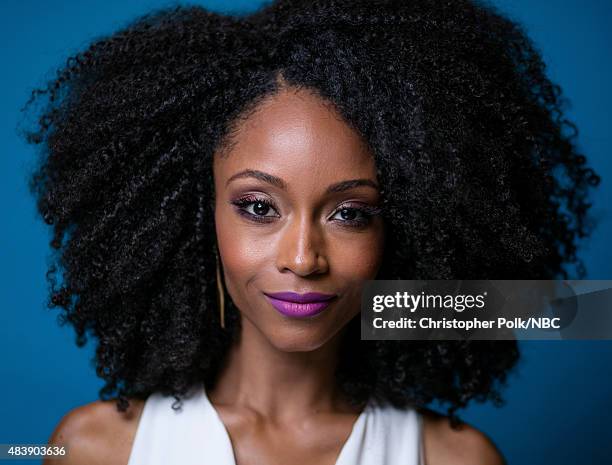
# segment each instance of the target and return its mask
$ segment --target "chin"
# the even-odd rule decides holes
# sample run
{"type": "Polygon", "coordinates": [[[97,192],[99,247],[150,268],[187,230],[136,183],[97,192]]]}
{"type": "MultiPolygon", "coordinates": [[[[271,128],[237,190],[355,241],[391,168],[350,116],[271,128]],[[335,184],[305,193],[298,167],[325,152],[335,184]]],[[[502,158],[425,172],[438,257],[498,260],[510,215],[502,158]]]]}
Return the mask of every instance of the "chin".
{"type": "Polygon", "coordinates": [[[280,328],[268,334],[268,338],[271,344],[280,351],[289,352],[307,352],[316,350],[325,345],[332,337],[328,334],[324,334],[319,330],[313,330],[293,328],[280,328]]]}

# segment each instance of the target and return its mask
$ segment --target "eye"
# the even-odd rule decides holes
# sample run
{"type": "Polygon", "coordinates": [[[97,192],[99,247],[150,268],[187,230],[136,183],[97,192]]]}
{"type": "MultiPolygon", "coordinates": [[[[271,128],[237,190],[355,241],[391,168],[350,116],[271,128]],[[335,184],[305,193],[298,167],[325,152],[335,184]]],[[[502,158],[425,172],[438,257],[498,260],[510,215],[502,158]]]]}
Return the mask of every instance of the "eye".
{"type": "Polygon", "coordinates": [[[339,219],[347,221],[363,220],[365,217],[364,212],[356,208],[350,208],[344,207],[339,210],[333,217],[335,219],[339,219]],[[339,216],[341,218],[336,218],[339,216]]]}
{"type": "Polygon", "coordinates": [[[344,226],[353,227],[362,227],[368,225],[371,221],[372,217],[381,213],[381,208],[367,205],[352,206],[348,205],[344,205],[339,207],[330,220],[337,221],[344,226]]]}
{"type": "Polygon", "coordinates": [[[273,212],[271,205],[269,203],[262,201],[256,201],[254,202],[250,202],[243,208],[247,212],[257,216],[275,216],[273,215],[268,215],[268,213],[273,212]]]}
{"type": "Polygon", "coordinates": [[[248,219],[259,222],[269,222],[274,218],[279,217],[278,213],[272,202],[264,198],[260,198],[253,196],[246,196],[230,202],[237,207],[238,213],[244,216],[248,219]]]}
{"type": "MultiPolygon", "coordinates": [[[[237,213],[249,220],[261,223],[270,223],[276,218],[280,218],[278,211],[273,202],[268,199],[259,197],[252,195],[248,195],[230,202],[236,207],[237,213]]],[[[336,222],[345,227],[350,227],[357,228],[367,226],[371,221],[372,217],[381,213],[383,208],[360,204],[356,206],[352,205],[342,205],[335,211],[330,220],[336,222]]]]}

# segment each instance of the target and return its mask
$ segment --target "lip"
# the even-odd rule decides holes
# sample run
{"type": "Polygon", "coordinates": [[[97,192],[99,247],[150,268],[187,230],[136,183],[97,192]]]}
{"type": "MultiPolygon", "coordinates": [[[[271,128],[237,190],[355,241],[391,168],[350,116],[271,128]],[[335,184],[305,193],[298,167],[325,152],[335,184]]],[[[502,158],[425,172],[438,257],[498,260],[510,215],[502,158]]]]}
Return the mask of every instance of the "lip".
{"type": "Polygon", "coordinates": [[[264,293],[264,294],[273,307],[283,315],[296,318],[302,318],[311,317],[324,311],[331,303],[336,296],[327,294],[317,293],[313,293],[299,294],[291,292],[282,292],[278,293],[264,293]]]}
{"type": "Polygon", "coordinates": [[[286,291],[288,292],[267,293],[263,293],[268,296],[272,298],[289,302],[304,304],[305,303],[320,302],[324,302],[333,299],[336,295],[313,292],[302,294],[286,291]]]}

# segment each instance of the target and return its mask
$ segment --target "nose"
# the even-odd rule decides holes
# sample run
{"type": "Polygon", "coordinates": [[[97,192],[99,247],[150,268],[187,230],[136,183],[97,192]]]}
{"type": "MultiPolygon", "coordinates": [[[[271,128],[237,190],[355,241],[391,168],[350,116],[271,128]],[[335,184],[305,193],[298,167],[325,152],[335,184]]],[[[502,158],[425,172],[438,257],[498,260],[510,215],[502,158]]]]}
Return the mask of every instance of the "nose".
{"type": "Polygon", "coordinates": [[[286,225],[282,232],[282,236],[279,241],[277,256],[277,269],[281,272],[285,272],[288,270],[302,277],[314,274],[321,274],[327,272],[329,265],[324,250],[324,238],[319,226],[313,223],[307,218],[302,218],[295,220],[286,225]]]}

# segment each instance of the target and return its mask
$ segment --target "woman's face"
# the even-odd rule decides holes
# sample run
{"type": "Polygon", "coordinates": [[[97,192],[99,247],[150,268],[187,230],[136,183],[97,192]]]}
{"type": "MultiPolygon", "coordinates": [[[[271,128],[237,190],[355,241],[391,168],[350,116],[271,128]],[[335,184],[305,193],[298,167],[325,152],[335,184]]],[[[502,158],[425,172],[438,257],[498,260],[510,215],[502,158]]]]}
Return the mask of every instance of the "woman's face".
{"type": "Polygon", "coordinates": [[[358,135],[316,96],[305,91],[287,90],[267,99],[240,127],[228,152],[222,157],[217,154],[214,161],[216,233],[226,288],[242,316],[243,326],[249,325],[264,336],[274,347],[286,351],[309,351],[322,346],[360,312],[361,290],[366,280],[375,279],[381,263],[384,232],[382,219],[376,209],[381,200],[378,186],[374,159],[358,135]],[[316,292],[335,296],[325,303],[293,304],[283,300],[297,300],[294,295],[268,296],[282,292],[301,294],[316,292]]]}

